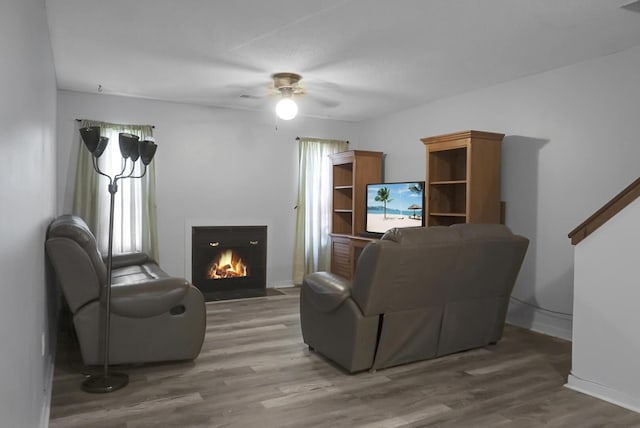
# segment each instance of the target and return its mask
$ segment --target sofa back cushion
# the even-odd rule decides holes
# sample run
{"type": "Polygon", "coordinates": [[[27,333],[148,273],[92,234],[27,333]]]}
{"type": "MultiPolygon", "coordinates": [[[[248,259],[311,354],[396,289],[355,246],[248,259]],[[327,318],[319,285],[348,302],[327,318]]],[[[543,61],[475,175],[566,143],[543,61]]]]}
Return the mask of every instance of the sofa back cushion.
{"type": "Polygon", "coordinates": [[[455,276],[456,280],[449,284],[443,315],[437,354],[442,355],[482,346],[500,339],[503,329],[510,296],[528,245],[528,239],[513,234],[505,225],[466,224],[451,227],[461,233],[462,247],[455,276]]]}
{"type": "Polygon", "coordinates": [[[59,284],[72,312],[75,313],[78,308],[91,301],[99,298],[101,288],[106,282],[106,267],[97,246],[96,239],[85,222],[80,217],[69,215],[62,215],[52,222],[48,230],[46,245],[47,254],[54,267],[59,284]]]}
{"type": "Polygon", "coordinates": [[[510,296],[527,249],[528,239],[513,234],[507,226],[496,224],[461,224],[450,227],[461,235],[462,246],[458,266],[457,280],[453,283],[448,291],[448,301],[456,300],[491,297],[506,297],[510,296]]]}
{"type": "Polygon", "coordinates": [[[451,273],[455,270],[461,249],[461,240],[458,232],[447,227],[431,227],[433,228],[394,229],[384,235],[381,240],[370,244],[364,249],[358,261],[351,292],[353,297],[365,316],[424,307],[442,305],[447,292],[449,282],[453,280],[451,273]]]}

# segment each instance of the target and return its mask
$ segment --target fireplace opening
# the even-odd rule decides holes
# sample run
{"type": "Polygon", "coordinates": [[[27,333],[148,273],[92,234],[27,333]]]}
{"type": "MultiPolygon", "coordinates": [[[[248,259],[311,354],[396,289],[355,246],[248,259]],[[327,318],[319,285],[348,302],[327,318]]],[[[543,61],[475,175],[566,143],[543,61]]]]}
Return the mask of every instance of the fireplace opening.
{"type": "Polygon", "coordinates": [[[245,277],[249,276],[248,267],[243,261],[239,253],[231,249],[225,249],[215,256],[213,260],[209,265],[207,269],[207,279],[222,279],[238,277],[245,277]]]}
{"type": "Polygon", "coordinates": [[[207,301],[262,296],[266,295],[266,272],[267,226],[204,226],[192,228],[192,283],[200,289],[207,301]]]}

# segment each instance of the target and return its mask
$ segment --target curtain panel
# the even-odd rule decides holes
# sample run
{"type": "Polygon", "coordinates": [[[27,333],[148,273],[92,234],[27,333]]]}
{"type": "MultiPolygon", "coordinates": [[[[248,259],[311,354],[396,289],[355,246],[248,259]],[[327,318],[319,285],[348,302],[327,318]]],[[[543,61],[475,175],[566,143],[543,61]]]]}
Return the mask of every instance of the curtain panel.
{"type": "Polygon", "coordinates": [[[308,273],[330,269],[331,197],[332,187],[332,165],[329,155],[347,150],[348,145],[346,141],[311,138],[298,138],[299,156],[297,214],[293,269],[293,278],[294,284],[301,284],[304,276],[308,273]]]}

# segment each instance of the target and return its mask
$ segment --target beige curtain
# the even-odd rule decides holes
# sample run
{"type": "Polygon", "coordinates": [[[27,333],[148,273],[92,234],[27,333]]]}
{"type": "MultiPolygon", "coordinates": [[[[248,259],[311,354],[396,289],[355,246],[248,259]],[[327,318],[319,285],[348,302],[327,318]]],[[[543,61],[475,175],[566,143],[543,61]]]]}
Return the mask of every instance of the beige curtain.
{"type": "Polygon", "coordinates": [[[300,285],[305,274],[317,271],[329,270],[330,266],[331,195],[332,191],[332,166],[329,155],[347,150],[347,141],[312,138],[299,138],[299,151],[298,193],[297,204],[297,215],[293,270],[293,282],[300,285]]]}
{"type": "MultiPolygon", "coordinates": [[[[157,228],[154,160],[148,167],[145,176],[141,179],[123,179],[118,181],[118,191],[115,196],[113,254],[138,251],[146,252],[153,260],[158,260],[157,228]]],[[[78,163],[75,184],[73,212],[85,219],[96,236],[101,252],[106,255],[108,243],[109,211],[110,197],[108,190],[109,180],[105,177],[98,175],[93,168],[91,155],[84,146],[78,133],[76,133],[79,147],[78,163]]],[[[153,128],[148,125],[124,125],[84,120],[80,127],[101,126],[101,135],[110,138],[107,148],[99,160],[100,169],[112,177],[122,170],[122,159],[119,148],[118,135],[122,132],[138,135],[141,139],[152,136],[153,128]]],[[[136,169],[133,175],[139,175],[143,172],[141,162],[136,162],[136,169]]]]}

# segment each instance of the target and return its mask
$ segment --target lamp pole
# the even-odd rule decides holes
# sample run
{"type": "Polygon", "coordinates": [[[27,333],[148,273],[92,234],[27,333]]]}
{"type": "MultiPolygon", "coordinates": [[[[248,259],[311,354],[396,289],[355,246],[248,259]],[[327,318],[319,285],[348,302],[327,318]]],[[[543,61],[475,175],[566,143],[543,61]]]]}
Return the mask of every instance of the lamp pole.
{"type": "Polygon", "coordinates": [[[142,178],[146,173],[147,167],[154,157],[157,147],[152,138],[140,141],[138,136],[125,133],[119,133],[119,141],[120,151],[123,158],[122,169],[119,174],[111,176],[99,169],[98,160],[108,145],[108,138],[100,136],[100,126],[79,129],[85,145],[92,155],[92,164],[97,173],[109,179],[108,189],[110,196],[109,229],[107,263],[107,274],[104,293],[104,313],[102,333],[103,351],[103,372],[99,374],[92,374],[87,377],[82,384],[83,391],[94,393],[103,393],[115,391],[122,388],[128,384],[129,378],[126,373],[109,372],[110,325],[113,245],[113,234],[115,195],[118,190],[117,181],[128,178],[142,178]],[[135,163],[139,158],[143,165],[143,171],[141,175],[134,177],[135,163]],[[130,162],[130,170],[126,175],[125,173],[130,162]]]}

